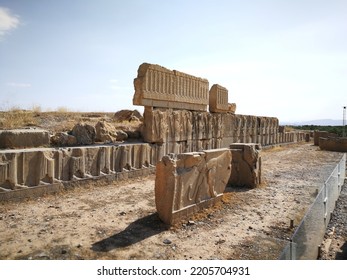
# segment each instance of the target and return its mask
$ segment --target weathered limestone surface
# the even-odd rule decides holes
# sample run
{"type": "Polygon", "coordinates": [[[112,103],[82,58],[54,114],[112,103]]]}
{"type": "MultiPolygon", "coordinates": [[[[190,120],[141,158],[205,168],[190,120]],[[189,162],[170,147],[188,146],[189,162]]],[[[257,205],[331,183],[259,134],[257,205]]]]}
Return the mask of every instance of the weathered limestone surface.
{"type": "Polygon", "coordinates": [[[16,129],[14,130],[4,130],[0,131],[0,149],[24,148],[37,147],[49,145],[50,141],[50,137],[49,132],[41,129],[16,129]]]}
{"type": "Polygon", "coordinates": [[[63,181],[70,181],[102,176],[110,174],[126,174],[132,171],[144,170],[154,166],[157,161],[157,156],[162,156],[155,145],[143,144],[128,144],[130,145],[107,146],[99,146],[64,148],[55,149],[51,148],[40,149],[14,150],[15,151],[8,150],[0,151],[0,192],[50,184],[63,181]]]}
{"type": "Polygon", "coordinates": [[[235,113],[236,109],[236,105],[235,103],[229,104],[228,101],[228,90],[224,87],[221,86],[217,84],[214,84],[211,88],[209,92],[209,111],[212,113],[221,113],[226,112],[235,113]]]}
{"type": "Polygon", "coordinates": [[[94,126],[93,126],[86,124],[80,123],[82,124],[76,124],[72,130],[72,135],[76,137],[77,143],[77,144],[82,145],[87,145],[94,144],[95,142],[96,132],[94,126]]]}
{"type": "Polygon", "coordinates": [[[230,147],[232,155],[231,175],[229,181],[229,185],[232,186],[255,188],[261,184],[261,156],[260,154],[261,148],[259,144],[247,143],[231,144],[230,147]]]}
{"type": "Polygon", "coordinates": [[[347,138],[337,137],[327,137],[329,138],[320,137],[319,140],[319,145],[320,149],[324,150],[340,152],[347,152],[347,138]]]}
{"type": "Polygon", "coordinates": [[[187,153],[175,155],[168,155],[163,157],[156,167],[155,196],[156,207],[161,220],[168,224],[173,224],[180,220],[188,217],[201,209],[213,204],[220,199],[229,180],[231,169],[231,151],[228,149],[218,149],[214,150],[207,150],[200,152],[187,153]]]}
{"type": "Polygon", "coordinates": [[[162,145],[166,148],[166,153],[180,153],[198,151],[202,149],[228,148],[231,143],[259,143],[263,145],[270,145],[278,143],[278,119],[276,118],[251,116],[228,113],[220,113],[198,112],[183,110],[166,109],[162,108],[153,109],[150,107],[145,107],[144,116],[144,124],[142,129],[142,133],[144,141],[150,143],[157,143],[162,145]]]}
{"type": "Polygon", "coordinates": [[[209,100],[209,84],[207,80],[190,75],[174,70],[172,71],[161,66],[147,63],[144,63],[139,66],[137,78],[134,79],[135,93],[133,99],[133,104],[154,107],[167,108],[184,109],[202,111],[206,111],[209,100]]]}

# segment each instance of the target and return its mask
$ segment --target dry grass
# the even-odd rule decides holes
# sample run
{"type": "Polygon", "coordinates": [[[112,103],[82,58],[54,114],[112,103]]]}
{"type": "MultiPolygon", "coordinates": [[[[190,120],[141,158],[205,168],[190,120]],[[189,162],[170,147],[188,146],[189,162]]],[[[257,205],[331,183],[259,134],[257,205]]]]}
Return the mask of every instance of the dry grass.
{"type": "Polygon", "coordinates": [[[46,112],[39,106],[32,106],[31,110],[25,110],[15,107],[13,107],[5,111],[0,111],[0,129],[13,129],[33,126],[48,130],[52,133],[70,131],[76,124],[81,122],[95,126],[98,121],[104,121],[112,125],[117,130],[135,131],[138,130],[142,123],[141,121],[134,121],[130,122],[126,121],[116,121],[113,117],[115,113],[95,112],[73,112],[65,107],[60,107],[55,111],[46,112]]]}
{"type": "Polygon", "coordinates": [[[16,108],[12,108],[8,111],[4,112],[0,112],[0,129],[9,129],[20,128],[30,126],[36,126],[35,113],[34,111],[23,110],[16,108]]]}

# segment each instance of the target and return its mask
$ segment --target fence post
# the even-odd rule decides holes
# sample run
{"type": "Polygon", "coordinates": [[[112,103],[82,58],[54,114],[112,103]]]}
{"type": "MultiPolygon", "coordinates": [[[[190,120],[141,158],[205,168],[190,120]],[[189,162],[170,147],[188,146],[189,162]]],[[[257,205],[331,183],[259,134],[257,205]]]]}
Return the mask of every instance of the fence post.
{"type": "Polygon", "coordinates": [[[296,251],[295,244],[291,239],[290,242],[290,251],[289,249],[290,253],[290,260],[296,260],[296,251]]]}
{"type": "Polygon", "coordinates": [[[325,181],[323,188],[324,194],[323,198],[324,212],[324,221],[325,227],[327,227],[329,220],[328,222],[327,215],[328,215],[327,210],[327,205],[328,199],[327,192],[328,194],[327,187],[326,183],[325,181]]]}

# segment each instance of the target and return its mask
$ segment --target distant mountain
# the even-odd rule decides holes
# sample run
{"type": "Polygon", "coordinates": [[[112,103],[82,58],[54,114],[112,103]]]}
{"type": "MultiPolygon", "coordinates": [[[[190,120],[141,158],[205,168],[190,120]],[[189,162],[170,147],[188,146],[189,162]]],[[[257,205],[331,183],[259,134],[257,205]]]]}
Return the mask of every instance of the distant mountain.
{"type": "Polygon", "coordinates": [[[310,125],[331,126],[342,126],[342,120],[323,119],[322,119],[318,120],[307,121],[297,122],[280,122],[280,125],[293,125],[297,126],[310,125]]]}

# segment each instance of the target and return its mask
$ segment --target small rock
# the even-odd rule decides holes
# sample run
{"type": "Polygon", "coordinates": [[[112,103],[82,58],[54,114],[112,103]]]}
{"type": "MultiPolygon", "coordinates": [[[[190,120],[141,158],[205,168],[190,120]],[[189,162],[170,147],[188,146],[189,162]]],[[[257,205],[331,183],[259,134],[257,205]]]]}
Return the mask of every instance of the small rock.
{"type": "Polygon", "coordinates": [[[165,239],[163,242],[164,244],[169,245],[173,242],[172,241],[168,239],[165,239]]]}
{"type": "Polygon", "coordinates": [[[123,211],[118,214],[122,216],[126,215],[126,212],[123,211]]]}
{"type": "Polygon", "coordinates": [[[195,225],[195,221],[189,220],[191,221],[188,221],[187,225],[195,225]]]}
{"type": "Polygon", "coordinates": [[[62,249],[61,252],[61,254],[66,254],[67,252],[67,250],[66,249],[62,249]]]}
{"type": "Polygon", "coordinates": [[[121,130],[117,130],[116,133],[116,141],[124,141],[128,139],[128,134],[125,132],[121,130]]]}
{"type": "Polygon", "coordinates": [[[219,239],[219,240],[215,242],[215,246],[216,245],[222,244],[226,242],[227,241],[223,239],[219,239]]]}

